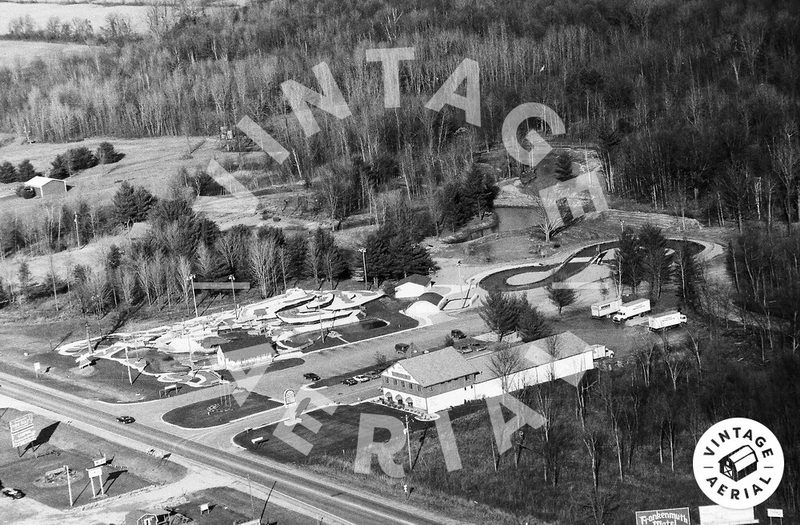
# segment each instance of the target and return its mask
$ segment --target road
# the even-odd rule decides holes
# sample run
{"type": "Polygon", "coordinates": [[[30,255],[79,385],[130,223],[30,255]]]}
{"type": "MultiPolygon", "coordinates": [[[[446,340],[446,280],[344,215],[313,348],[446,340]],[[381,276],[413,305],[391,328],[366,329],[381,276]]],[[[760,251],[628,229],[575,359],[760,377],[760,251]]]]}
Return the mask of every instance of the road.
{"type": "Polygon", "coordinates": [[[250,478],[253,483],[266,487],[277,481],[277,492],[283,497],[301,501],[318,509],[323,509],[327,516],[326,523],[406,525],[410,524],[433,525],[459,522],[410,506],[399,501],[393,501],[327,481],[244,451],[234,454],[201,444],[183,440],[176,441],[176,437],[160,430],[139,425],[121,425],[107,412],[99,409],[96,403],[0,372],[0,383],[4,395],[62,415],[67,420],[80,421],[85,424],[110,431],[113,436],[138,443],[140,447],[159,449],[182,457],[213,470],[226,472],[244,479],[250,478]]]}

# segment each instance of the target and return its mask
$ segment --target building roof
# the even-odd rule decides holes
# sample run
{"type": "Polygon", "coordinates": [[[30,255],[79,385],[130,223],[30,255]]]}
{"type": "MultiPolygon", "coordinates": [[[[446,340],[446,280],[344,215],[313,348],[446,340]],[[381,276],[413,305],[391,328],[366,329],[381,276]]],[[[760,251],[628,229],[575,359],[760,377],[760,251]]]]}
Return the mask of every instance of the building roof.
{"type": "Polygon", "coordinates": [[[240,348],[226,350],[222,345],[222,351],[225,357],[226,358],[233,361],[242,361],[250,359],[259,358],[269,355],[274,357],[277,353],[271,341],[263,344],[240,348]]]}
{"type": "Polygon", "coordinates": [[[423,386],[430,386],[477,373],[477,371],[458,351],[451,347],[401,360],[387,370],[398,366],[406,372],[418,383],[423,386]]]}
{"type": "Polygon", "coordinates": [[[430,277],[417,274],[412,274],[401,280],[396,283],[395,287],[410,283],[422,286],[428,286],[431,282],[430,277]]]}
{"type": "Polygon", "coordinates": [[[439,303],[442,301],[443,297],[442,295],[432,292],[426,292],[418,297],[417,301],[425,301],[437,306],[438,308],[439,303]]]}
{"type": "MultiPolygon", "coordinates": [[[[521,355],[520,363],[518,372],[550,363],[557,360],[573,356],[590,350],[589,345],[571,332],[563,332],[553,339],[549,337],[531,342],[513,346],[521,355]]],[[[492,365],[492,357],[496,352],[488,352],[468,359],[469,363],[480,372],[477,381],[482,382],[494,379],[499,376],[492,365]]]]}
{"type": "Polygon", "coordinates": [[[217,336],[210,336],[201,340],[200,343],[203,348],[212,348],[215,346],[220,346],[226,343],[230,343],[230,340],[217,336]]]}
{"type": "Polygon", "coordinates": [[[58,182],[62,183],[66,186],[66,182],[63,180],[46,177],[40,176],[35,176],[28,181],[24,183],[27,186],[39,188],[43,187],[46,184],[50,182],[58,182]]]}

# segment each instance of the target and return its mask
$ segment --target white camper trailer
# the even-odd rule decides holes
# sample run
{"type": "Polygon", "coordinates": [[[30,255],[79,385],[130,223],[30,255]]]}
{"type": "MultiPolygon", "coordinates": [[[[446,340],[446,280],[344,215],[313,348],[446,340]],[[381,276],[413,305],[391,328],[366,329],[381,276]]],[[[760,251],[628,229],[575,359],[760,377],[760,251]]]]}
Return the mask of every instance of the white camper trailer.
{"type": "Polygon", "coordinates": [[[687,317],[679,312],[675,311],[669,311],[671,312],[666,312],[653,316],[649,317],[649,322],[648,322],[650,330],[656,331],[665,329],[684,324],[687,322],[687,317]]]}
{"type": "Polygon", "coordinates": [[[649,299],[638,299],[621,305],[618,312],[612,316],[612,320],[615,322],[623,322],[635,316],[644,314],[650,311],[651,307],[649,299]]]}
{"type": "Polygon", "coordinates": [[[591,314],[592,318],[607,318],[618,311],[622,304],[622,300],[618,298],[612,300],[608,300],[601,302],[595,303],[591,305],[591,314]]]}
{"type": "Polygon", "coordinates": [[[593,360],[597,360],[614,357],[614,351],[609,349],[605,345],[595,344],[588,347],[592,349],[593,360]]]}

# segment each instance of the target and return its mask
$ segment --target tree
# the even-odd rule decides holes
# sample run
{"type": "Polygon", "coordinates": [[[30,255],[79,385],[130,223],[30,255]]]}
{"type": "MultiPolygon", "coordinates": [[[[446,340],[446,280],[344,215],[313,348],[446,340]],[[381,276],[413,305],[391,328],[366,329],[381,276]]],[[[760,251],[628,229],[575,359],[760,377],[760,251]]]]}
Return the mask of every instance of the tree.
{"type": "Polygon", "coordinates": [[[108,164],[115,163],[124,158],[125,154],[117,152],[114,147],[110,142],[105,141],[100,143],[95,154],[95,156],[99,164],[108,164]]]}
{"type": "Polygon", "coordinates": [[[503,347],[495,351],[491,356],[489,364],[489,369],[501,379],[502,390],[504,394],[508,393],[512,390],[514,385],[511,384],[511,377],[522,368],[522,356],[518,347],[504,345],[503,347]]]}
{"type": "Polygon", "coordinates": [[[4,161],[0,166],[0,183],[8,184],[17,181],[17,169],[12,163],[8,161],[4,161]]]}
{"type": "Polygon", "coordinates": [[[676,286],[676,294],[681,303],[695,312],[699,312],[700,308],[700,297],[699,282],[702,278],[702,272],[697,261],[692,253],[685,238],[680,244],[677,250],[676,265],[674,273],[674,278],[676,286]]]}
{"type": "Polygon", "coordinates": [[[524,306],[518,317],[516,329],[520,336],[523,342],[528,342],[537,340],[548,336],[551,332],[551,328],[544,315],[540,313],[537,307],[531,305],[526,301],[524,301],[524,306]]]}
{"type": "Polygon", "coordinates": [[[307,276],[306,270],[307,266],[306,263],[308,255],[308,242],[305,236],[301,235],[295,235],[288,238],[286,243],[284,255],[287,278],[293,279],[299,281],[307,276]]]}
{"type": "Polygon", "coordinates": [[[368,276],[381,280],[390,279],[400,279],[412,274],[426,275],[437,268],[427,250],[415,241],[409,231],[398,229],[387,223],[366,239],[365,245],[366,251],[365,256],[368,276]]]}
{"type": "Polygon", "coordinates": [[[149,191],[142,187],[135,187],[125,181],[119,187],[113,198],[113,213],[115,221],[119,224],[129,226],[134,223],[146,220],[149,212],[154,203],[155,199],[149,191]]]}
{"type": "Polygon", "coordinates": [[[555,177],[560,181],[565,181],[573,178],[572,160],[569,152],[564,152],[556,157],[555,168],[554,166],[555,177]]]}
{"type": "Polygon", "coordinates": [[[35,170],[35,169],[28,159],[24,159],[18,166],[17,171],[17,182],[26,182],[36,176],[41,176],[41,173],[35,170]]]}
{"type": "Polygon", "coordinates": [[[493,203],[499,192],[499,188],[489,176],[485,174],[477,167],[474,164],[464,183],[464,192],[468,202],[470,202],[474,210],[474,215],[482,220],[485,213],[493,210],[493,203]]]}
{"type": "Polygon", "coordinates": [[[663,286],[670,280],[672,269],[673,254],[667,250],[667,241],[660,228],[647,224],[640,230],[638,238],[641,249],[641,265],[644,272],[645,280],[650,284],[650,296],[656,300],[660,298],[663,286]]]}
{"type": "Polygon", "coordinates": [[[31,281],[31,274],[29,266],[27,261],[22,261],[19,266],[18,271],[18,279],[20,287],[20,296],[22,296],[26,293],[31,281]]]}
{"type": "Polygon", "coordinates": [[[549,299],[558,309],[558,314],[561,315],[563,308],[572,305],[577,299],[577,290],[567,287],[563,281],[555,280],[545,287],[549,299]]]}
{"type": "Polygon", "coordinates": [[[520,300],[513,296],[504,294],[500,291],[495,289],[489,291],[488,295],[483,299],[479,314],[490,329],[498,335],[498,341],[502,341],[503,337],[515,331],[517,327],[519,317],[522,309],[520,300]]]}
{"type": "Polygon", "coordinates": [[[618,265],[614,269],[615,280],[629,286],[634,294],[636,288],[641,281],[643,272],[642,265],[642,255],[638,238],[634,230],[629,227],[625,227],[622,232],[619,239],[619,246],[617,250],[617,259],[618,265]]]}

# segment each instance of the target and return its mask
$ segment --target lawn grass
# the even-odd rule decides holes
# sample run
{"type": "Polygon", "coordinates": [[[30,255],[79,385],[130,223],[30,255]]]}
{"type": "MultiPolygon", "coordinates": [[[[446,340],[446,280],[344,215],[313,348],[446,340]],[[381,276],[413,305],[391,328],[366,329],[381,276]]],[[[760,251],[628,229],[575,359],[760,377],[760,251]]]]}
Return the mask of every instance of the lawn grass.
{"type": "MultiPolygon", "coordinates": [[[[208,525],[240,523],[250,519],[251,500],[250,495],[229,487],[215,487],[191,493],[186,495],[188,502],[176,507],[176,511],[190,518],[199,525],[208,525]],[[210,513],[200,516],[199,505],[207,502],[210,507],[210,513]]],[[[266,509],[263,501],[256,497],[252,500],[257,518],[263,510],[263,523],[271,525],[303,525],[311,523],[313,520],[307,516],[273,504],[267,504],[266,509]]]]}
{"type": "Polygon", "coordinates": [[[231,405],[230,409],[223,412],[208,413],[208,407],[215,404],[220,404],[220,400],[215,398],[194,403],[173,409],[163,414],[162,419],[167,422],[181,427],[195,429],[212,427],[225,424],[237,419],[275,408],[283,404],[270,398],[251,391],[241,407],[234,398],[230,400],[231,405]]]}
{"type": "MultiPolygon", "coordinates": [[[[74,358],[53,352],[47,352],[26,357],[27,366],[24,370],[30,369],[29,376],[36,378],[32,368],[34,362],[40,362],[43,370],[48,371],[40,375],[39,380],[54,383],[54,387],[59,388],[59,384],[79,385],[84,384],[83,391],[90,393],[90,397],[107,402],[119,402],[142,401],[159,399],[159,395],[167,384],[159,381],[153,376],[131,370],[132,385],[129,381],[127,367],[113,360],[98,358],[86,369],[79,371],[75,369],[76,362],[74,358]],[[124,398],[115,396],[111,392],[124,392],[124,398]]],[[[177,392],[169,395],[182,395],[204,387],[192,387],[179,384],[177,392]]],[[[14,371],[18,375],[24,375],[14,371]]]]}

